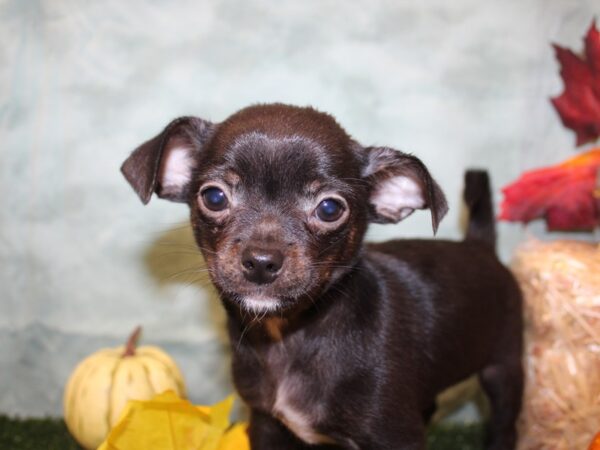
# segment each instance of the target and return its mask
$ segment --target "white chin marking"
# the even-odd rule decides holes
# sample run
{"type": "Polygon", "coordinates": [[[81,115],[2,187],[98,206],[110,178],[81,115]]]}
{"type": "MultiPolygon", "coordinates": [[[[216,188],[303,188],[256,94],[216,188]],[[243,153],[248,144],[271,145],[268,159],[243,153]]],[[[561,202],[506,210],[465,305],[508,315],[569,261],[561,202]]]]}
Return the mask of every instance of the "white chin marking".
{"type": "Polygon", "coordinates": [[[260,296],[247,296],[242,298],[241,302],[245,309],[255,313],[260,313],[271,312],[277,310],[280,306],[280,301],[276,298],[260,296]]]}

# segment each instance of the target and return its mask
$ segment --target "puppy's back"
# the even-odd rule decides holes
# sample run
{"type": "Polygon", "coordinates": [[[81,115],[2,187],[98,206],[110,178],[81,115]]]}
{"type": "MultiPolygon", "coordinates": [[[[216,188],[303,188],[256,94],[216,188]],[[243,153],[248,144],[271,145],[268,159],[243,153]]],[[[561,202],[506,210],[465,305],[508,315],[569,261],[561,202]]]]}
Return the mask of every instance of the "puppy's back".
{"type": "Polygon", "coordinates": [[[485,367],[510,328],[518,334],[521,324],[520,320],[521,298],[518,286],[509,270],[499,261],[490,246],[481,241],[409,240],[396,240],[378,244],[369,245],[366,257],[376,269],[389,294],[381,299],[383,308],[389,312],[385,315],[400,325],[391,327],[394,331],[393,345],[402,348],[415,348],[415,353],[410,357],[420,366],[420,378],[426,381],[422,385],[428,387],[427,395],[434,396],[441,390],[458,382],[485,367]]]}

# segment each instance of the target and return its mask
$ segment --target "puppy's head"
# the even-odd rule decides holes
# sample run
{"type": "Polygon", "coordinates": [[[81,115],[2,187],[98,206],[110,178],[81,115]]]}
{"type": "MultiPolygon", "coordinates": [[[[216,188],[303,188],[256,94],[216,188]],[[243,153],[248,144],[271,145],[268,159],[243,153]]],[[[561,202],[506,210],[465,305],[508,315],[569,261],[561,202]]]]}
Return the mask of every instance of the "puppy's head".
{"type": "Polygon", "coordinates": [[[312,109],[275,104],[253,106],[240,111],[218,125],[196,117],[182,117],[171,122],[162,133],[138,147],[123,164],[122,172],[145,204],[154,192],[160,197],[189,204],[196,240],[207,262],[212,280],[226,301],[232,302],[251,312],[282,314],[308,304],[351,267],[357,257],[368,222],[395,223],[407,217],[416,209],[430,208],[434,232],[448,208],[444,195],[423,164],[417,158],[386,147],[362,147],[350,138],[331,116],[312,109]]]}

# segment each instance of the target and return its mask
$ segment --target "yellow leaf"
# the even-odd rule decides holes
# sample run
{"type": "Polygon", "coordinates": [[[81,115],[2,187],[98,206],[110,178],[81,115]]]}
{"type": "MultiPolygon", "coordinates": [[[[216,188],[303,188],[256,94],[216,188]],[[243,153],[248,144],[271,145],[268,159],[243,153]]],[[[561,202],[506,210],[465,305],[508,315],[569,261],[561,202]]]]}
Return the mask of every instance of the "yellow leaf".
{"type": "Polygon", "coordinates": [[[149,449],[166,450],[219,450],[223,448],[240,450],[244,447],[222,447],[221,443],[225,435],[230,439],[236,439],[237,444],[241,442],[237,426],[226,432],[230,425],[229,416],[234,400],[233,395],[210,407],[196,407],[186,400],[180,399],[173,391],[168,391],[148,401],[129,401],[119,421],[111,431],[99,450],[145,450],[149,449]]]}
{"type": "Polygon", "coordinates": [[[248,425],[245,423],[241,423],[235,425],[225,433],[221,440],[219,445],[218,450],[250,450],[250,446],[249,441],[246,430],[248,425]]]}

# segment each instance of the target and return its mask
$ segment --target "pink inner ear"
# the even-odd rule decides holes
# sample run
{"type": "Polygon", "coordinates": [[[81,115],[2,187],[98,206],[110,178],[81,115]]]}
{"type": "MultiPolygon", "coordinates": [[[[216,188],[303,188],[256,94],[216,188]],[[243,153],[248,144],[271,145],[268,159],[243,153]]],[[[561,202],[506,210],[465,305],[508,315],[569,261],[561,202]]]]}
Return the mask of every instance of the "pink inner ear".
{"type": "Polygon", "coordinates": [[[375,207],[376,212],[385,217],[396,221],[400,221],[409,215],[416,209],[422,209],[427,205],[420,185],[411,178],[406,176],[396,176],[381,182],[379,186],[371,196],[371,202],[375,207]]]}
{"type": "Polygon", "coordinates": [[[173,193],[181,191],[191,180],[192,171],[195,166],[195,162],[191,154],[190,148],[185,146],[177,146],[167,149],[162,161],[160,176],[160,184],[164,192],[173,193]]]}

